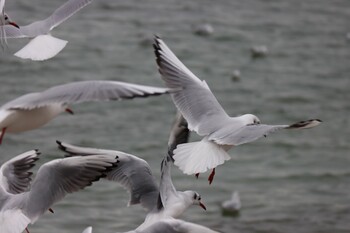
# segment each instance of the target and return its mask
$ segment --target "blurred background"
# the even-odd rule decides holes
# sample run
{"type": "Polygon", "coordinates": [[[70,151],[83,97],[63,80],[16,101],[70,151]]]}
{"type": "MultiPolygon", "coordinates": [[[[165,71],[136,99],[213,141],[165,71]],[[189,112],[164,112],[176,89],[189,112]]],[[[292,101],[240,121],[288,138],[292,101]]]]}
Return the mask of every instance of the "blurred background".
{"type": "MultiPolygon", "coordinates": [[[[205,79],[219,101],[231,116],[247,113],[256,114],[265,124],[286,124],[311,118],[319,118],[324,121],[319,127],[309,130],[281,132],[231,150],[232,160],[218,167],[214,183],[209,187],[206,173],[198,179],[182,174],[177,168],[173,169],[174,183],[178,190],[198,190],[208,208],[206,212],[195,206],[189,209],[182,218],[222,232],[257,233],[303,233],[350,232],[350,158],[349,151],[350,77],[350,39],[346,37],[350,30],[350,2],[346,0],[293,0],[215,0],[144,0],[96,0],[53,31],[52,35],[69,41],[65,49],[53,59],[43,62],[21,60],[11,55],[27,43],[27,39],[8,40],[8,47],[0,56],[0,104],[26,93],[41,91],[54,85],[81,80],[116,80],[148,85],[164,86],[157,71],[152,46],[153,34],[160,35],[177,56],[201,79],[205,79]],[[237,217],[222,216],[220,206],[222,201],[229,199],[233,190],[240,191],[242,206],[241,213],[237,217]],[[264,46],[268,51],[260,55],[252,55],[253,46],[264,46]]],[[[39,164],[63,156],[54,143],[57,139],[79,145],[120,150],[147,159],[158,179],[161,159],[166,152],[169,132],[176,110],[169,95],[129,101],[74,104],[75,115],[63,114],[44,127],[37,130],[18,134],[7,134],[0,148],[0,163],[30,149],[38,148],[43,153],[39,164]]],[[[143,222],[145,215],[140,206],[126,207],[129,195],[116,183],[101,181],[80,192],[68,196],[54,207],[55,214],[48,213],[28,229],[33,233],[59,232],[64,233],[80,233],[87,225],[92,225],[96,233],[121,232],[134,229],[143,222]]],[[[65,1],[25,0],[6,1],[5,10],[18,25],[25,25],[48,16],[65,1]]],[[[198,140],[197,135],[190,140],[198,140]]]]}

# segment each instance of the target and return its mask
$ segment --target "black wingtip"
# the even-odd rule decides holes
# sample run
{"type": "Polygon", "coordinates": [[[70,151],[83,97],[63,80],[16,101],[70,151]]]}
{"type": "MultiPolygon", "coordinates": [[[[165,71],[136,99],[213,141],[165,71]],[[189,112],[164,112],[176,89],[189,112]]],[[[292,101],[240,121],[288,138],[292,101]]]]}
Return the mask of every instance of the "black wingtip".
{"type": "Polygon", "coordinates": [[[319,119],[309,119],[311,120],[302,121],[295,123],[287,127],[289,129],[303,129],[312,128],[317,126],[323,121],[319,119]]]}

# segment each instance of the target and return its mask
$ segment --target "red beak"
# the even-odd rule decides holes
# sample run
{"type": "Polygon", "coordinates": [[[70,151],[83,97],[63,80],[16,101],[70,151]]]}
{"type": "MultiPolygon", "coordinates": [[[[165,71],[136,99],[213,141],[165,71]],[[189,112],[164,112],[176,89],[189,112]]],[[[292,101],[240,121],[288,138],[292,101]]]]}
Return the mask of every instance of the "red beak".
{"type": "Polygon", "coordinates": [[[201,202],[199,202],[199,206],[205,210],[206,210],[206,209],[205,205],[201,202]]]}
{"type": "Polygon", "coordinates": [[[13,22],[9,22],[9,24],[17,28],[20,28],[17,24],[13,22]]]}

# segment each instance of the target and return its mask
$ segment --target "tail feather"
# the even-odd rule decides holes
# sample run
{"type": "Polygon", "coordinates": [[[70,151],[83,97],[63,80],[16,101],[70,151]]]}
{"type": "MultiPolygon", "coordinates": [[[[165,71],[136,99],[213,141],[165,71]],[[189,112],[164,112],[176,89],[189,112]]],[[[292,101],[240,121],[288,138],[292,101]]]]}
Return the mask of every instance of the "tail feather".
{"type": "Polygon", "coordinates": [[[6,211],[0,213],[0,232],[5,233],[22,233],[25,229],[30,222],[31,224],[31,220],[23,214],[21,210],[4,210],[6,211]]]}
{"type": "Polygon", "coordinates": [[[50,35],[40,35],[31,40],[29,43],[20,50],[14,54],[14,55],[23,59],[29,59],[37,61],[40,61],[49,59],[55,56],[65,47],[68,42],[69,41],[62,40],[54,37],[50,35]]]}
{"type": "Polygon", "coordinates": [[[182,144],[178,145],[174,152],[174,160],[175,160],[174,164],[180,168],[185,174],[189,174],[203,173],[207,171],[208,169],[212,169],[224,163],[225,161],[230,159],[230,157],[225,150],[224,147],[217,144],[204,138],[201,142],[194,142],[182,144]]]}

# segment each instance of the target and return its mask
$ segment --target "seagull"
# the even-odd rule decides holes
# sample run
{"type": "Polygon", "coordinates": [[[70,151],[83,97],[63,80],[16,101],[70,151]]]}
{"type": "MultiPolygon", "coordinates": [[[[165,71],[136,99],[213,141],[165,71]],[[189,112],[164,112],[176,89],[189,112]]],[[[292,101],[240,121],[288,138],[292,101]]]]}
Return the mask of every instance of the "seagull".
{"type": "Polygon", "coordinates": [[[179,115],[172,128],[169,140],[169,152],[162,162],[161,173],[161,178],[159,188],[148,164],[146,161],[133,155],[118,151],[92,148],[75,146],[64,142],[57,141],[59,148],[63,151],[68,153],[68,156],[97,154],[114,156],[116,153],[120,162],[116,168],[109,171],[106,175],[105,179],[120,183],[125,188],[130,192],[130,200],[128,205],[141,204],[148,212],[145,221],[135,230],[141,230],[145,229],[154,223],[162,219],[173,218],[179,217],[186,209],[192,205],[197,205],[206,210],[205,205],[201,202],[201,197],[197,192],[189,190],[187,191],[177,191],[173,184],[171,177],[171,148],[175,148],[177,143],[182,143],[187,141],[188,136],[186,133],[187,129],[183,125],[183,119],[179,115]]]}
{"type": "Polygon", "coordinates": [[[241,203],[238,191],[234,191],[236,192],[233,192],[230,200],[227,200],[223,202],[221,206],[224,214],[228,213],[229,214],[234,215],[238,214],[238,213],[241,208],[241,203]]]}
{"type": "MultiPolygon", "coordinates": [[[[219,233],[201,225],[200,225],[182,220],[178,219],[162,219],[164,220],[160,220],[143,230],[136,230],[125,232],[126,233],[219,233]]],[[[89,226],[81,233],[92,233],[92,228],[93,227],[89,226]]]]}
{"type": "Polygon", "coordinates": [[[225,111],[214,96],[206,82],[201,80],[192,73],[176,56],[168,47],[163,40],[156,36],[154,42],[154,50],[159,72],[167,87],[172,88],[179,88],[180,90],[171,94],[172,100],[185,119],[187,120],[189,129],[204,137],[200,142],[193,142],[178,145],[174,152],[174,164],[180,168],[185,174],[194,174],[198,177],[199,173],[203,173],[212,168],[212,171],[208,178],[209,184],[212,183],[215,173],[215,168],[231,158],[227,152],[232,147],[251,142],[278,130],[283,129],[302,129],[314,127],[320,124],[321,120],[317,119],[313,119],[299,122],[289,125],[270,125],[260,124],[259,118],[252,114],[245,114],[238,117],[230,117],[225,111]]]}
{"type": "Polygon", "coordinates": [[[30,93],[19,97],[7,103],[0,107],[0,128],[1,132],[0,139],[0,145],[4,136],[5,132],[12,133],[22,132],[35,129],[44,125],[61,113],[65,111],[71,114],[75,113],[68,107],[68,104],[78,103],[90,101],[103,101],[114,100],[131,99],[137,97],[146,97],[155,95],[159,95],[171,92],[171,89],[140,85],[123,82],[113,81],[96,80],[94,81],[82,81],[65,84],[52,87],[42,92],[30,93]]]}
{"type": "Polygon", "coordinates": [[[3,48],[5,48],[4,45],[5,44],[6,46],[7,42],[6,37],[4,39],[1,35],[3,35],[5,32],[2,26],[5,25],[9,25],[13,26],[17,28],[19,28],[19,26],[9,18],[9,17],[4,11],[5,0],[0,0],[0,25],[1,29],[0,33],[0,43],[3,48]]]}
{"type": "Polygon", "coordinates": [[[39,169],[35,178],[31,184],[31,177],[32,173],[28,171],[34,166],[40,154],[37,150],[32,150],[19,155],[4,163],[0,169],[0,219],[1,233],[20,233],[24,231],[28,225],[36,222],[52,205],[61,200],[69,193],[73,193],[90,185],[104,175],[106,171],[116,166],[118,162],[116,154],[114,157],[101,155],[81,156],[53,160],[42,165],[39,169]]]}
{"type": "MultiPolygon", "coordinates": [[[[92,0],[69,0],[64,4],[54,11],[52,15],[47,18],[43,20],[37,21],[25,26],[19,26],[12,22],[10,22],[4,25],[0,26],[0,37],[5,40],[11,38],[33,38],[27,45],[13,55],[25,59],[30,59],[38,61],[46,60],[51,58],[55,56],[65,47],[68,42],[64,40],[56,38],[50,35],[50,31],[59,25],[73,15],[78,11],[84,7],[92,2],[92,0]]],[[[1,5],[3,6],[5,1],[3,0],[1,5]]]]}

